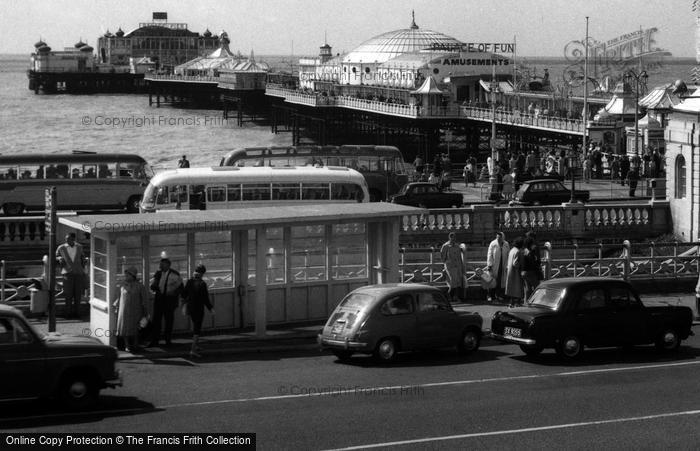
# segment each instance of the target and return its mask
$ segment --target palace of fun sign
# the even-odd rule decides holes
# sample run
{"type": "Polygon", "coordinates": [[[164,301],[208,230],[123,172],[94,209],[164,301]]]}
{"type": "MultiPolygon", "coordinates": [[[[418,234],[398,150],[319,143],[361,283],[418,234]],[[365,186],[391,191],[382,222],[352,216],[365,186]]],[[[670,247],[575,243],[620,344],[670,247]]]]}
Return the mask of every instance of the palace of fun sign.
{"type": "Polygon", "coordinates": [[[452,52],[456,51],[473,52],[507,53],[511,54],[515,54],[515,43],[474,43],[452,44],[442,44],[436,43],[429,47],[429,49],[435,51],[445,51],[452,52]]]}

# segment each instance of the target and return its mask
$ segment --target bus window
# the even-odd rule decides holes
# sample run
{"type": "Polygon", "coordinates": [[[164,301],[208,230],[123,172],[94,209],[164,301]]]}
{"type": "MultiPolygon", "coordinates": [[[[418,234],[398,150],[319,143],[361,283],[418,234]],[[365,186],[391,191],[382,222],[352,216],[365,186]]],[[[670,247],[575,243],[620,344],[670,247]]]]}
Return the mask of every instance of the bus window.
{"type": "Polygon", "coordinates": [[[205,185],[190,185],[189,194],[189,210],[195,210],[204,209],[206,204],[205,203],[205,185]]]}
{"type": "Polygon", "coordinates": [[[331,200],[351,200],[351,194],[354,190],[354,185],[350,184],[342,183],[331,183],[331,200]]]}
{"type": "Polygon", "coordinates": [[[242,184],[243,201],[258,200],[270,200],[270,184],[242,184]]]}
{"type": "Polygon", "coordinates": [[[68,165],[64,164],[58,164],[56,170],[57,178],[67,179],[70,178],[69,167],[68,165]]]}
{"type": "Polygon", "coordinates": [[[159,188],[158,187],[158,191],[156,199],[156,204],[161,205],[169,203],[168,186],[163,186],[159,188]]]}
{"type": "Polygon", "coordinates": [[[169,189],[170,199],[169,203],[176,203],[178,204],[187,203],[188,201],[187,185],[179,185],[173,187],[169,189]]]}
{"type": "Polygon", "coordinates": [[[241,199],[241,188],[240,184],[228,184],[227,187],[227,191],[228,201],[240,201],[241,199]]]}
{"type": "Polygon", "coordinates": [[[207,188],[207,202],[226,202],[226,186],[214,186],[207,188]]]}
{"type": "Polygon", "coordinates": [[[91,165],[83,165],[83,177],[86,178],[96,178],[97,176],[97,166],[93,164],[89,164],[91,165]]]}
{"type": "Polygon", "coordinates": [[[78,179],[81,178],[81,166],[79,165],[72,165],[71,168],[70,172],[71,176],[70,178],[74,179],[78,179]]]}
{"type": "Polygon", "coordinates": [[[300,187],[298,183],[289,183],[285,184],[272,184],[272,200],[295,200],[299,199],[300,195],[300,187]]]}
{"type": "Polygon", "coordinates": [[[146,178],[146,172],[143,164],[137,163],[119,163],[119,178],[132,178],[137,179],[142,178],[146,178]]]}
{"type": "Polygon", "coordinates": [[[18,169],[18,174],[20,179],[24,180],[28,179],[32,179],[43,178],[43,174],[44,170],[42,165],[21,165],[18,169]]]}
{"type": "Polygon", "coordinates": [[[50,164],[46,169],[45,178],[48,179],[54,179],[58,178],[58,174],[56,166],[52,164],[50,164]]]}
{"type": "Polygon", "coordinates": [[[321,183],[302,183],[302,200],[329,200],[329,185],[321,183]]]}
{"type": "Polygon", "coordinates": [[[97,174],[98,178],[111,178],[115,176],[116,172],[116,163],[110,163],[106,164],[99,164],[97,174]]]}
{"type": "Polygon", "coordinates": [[[17,173],[18,175],[17,168],[15,167],[0,167],[0,177],[5,180],[13,180],[17,179],[17,173]]]}

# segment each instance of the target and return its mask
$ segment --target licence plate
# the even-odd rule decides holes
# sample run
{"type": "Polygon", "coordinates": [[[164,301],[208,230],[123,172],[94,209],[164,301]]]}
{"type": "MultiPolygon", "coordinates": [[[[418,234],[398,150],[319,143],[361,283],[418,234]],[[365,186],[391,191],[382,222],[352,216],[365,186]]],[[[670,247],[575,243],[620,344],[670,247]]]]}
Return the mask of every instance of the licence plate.
{"type": "Polygon", "coordinates": [[[522,330],[518,328],[506,327],[504,329],[504,336],[509,336],[517,338],[521,337],[521,334],[522,330]]]}

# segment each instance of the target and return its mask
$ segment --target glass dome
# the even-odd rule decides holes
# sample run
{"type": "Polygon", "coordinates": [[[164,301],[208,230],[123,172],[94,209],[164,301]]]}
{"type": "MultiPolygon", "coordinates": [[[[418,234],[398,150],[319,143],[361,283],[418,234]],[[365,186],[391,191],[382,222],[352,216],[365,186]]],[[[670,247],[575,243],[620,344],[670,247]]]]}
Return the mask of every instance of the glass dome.
{"type": "Polygon", "coordinates": [[[463,43],[454,38],[438,32],[419,29],[414,20],[410,27],[381,34],[366,41],[345,56],[342,62],[377,62],[382,63],[404,53],[417,51],[438,45],[441,49],[453,48],[463,43]]]}

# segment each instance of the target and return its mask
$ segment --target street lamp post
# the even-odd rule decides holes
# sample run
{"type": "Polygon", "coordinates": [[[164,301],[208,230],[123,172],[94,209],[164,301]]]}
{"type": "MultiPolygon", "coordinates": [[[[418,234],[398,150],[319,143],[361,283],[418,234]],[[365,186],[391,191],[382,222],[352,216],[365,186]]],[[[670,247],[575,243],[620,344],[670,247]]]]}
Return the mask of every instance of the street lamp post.
{"type": "MultiPolygon", "coordinates": [[[[582,152],[585,159],[586,157],[588,135],[587,137],[588,126],[587,128],[588,120],[588,44],[589,38],[588,34],[589,30],[589,16],[586,16],[586,34],[584,46],[585,55],[584,56],[584,101],[582,117],[583,123],[583,129],[582,152]]],[[[578,166],[578,158],[576,154],[575,146],[573,146],[570,163],[571,179],[571,184],[570,203],[574,203],[576,201],[575,192],[575,185],[576,169],[578,166]]]]}
{"type": "Polygon", "coordinates": [[[639,131],[638,124],[638,114],[640,90],[646,86],[648,75],[646,71],[642,71],[638,73],[631,69],[624,74],[625,82],[630,83],[633,79],[635,82],[635,100],[634,133],[634,152],[637,157],[639,155],[638,140],[638,135],[639,131]]]}
{"type": "Polygon", "coordinates": [[[490,84],[492,122],[491,133],[491,150],[492,166],[490,176],[491,191],[490,198],[497,202],[500,200],[500,191],[498,185],[497,171],[498,153],[496,146],[496,104],[495,93],[498,88],[498,84],[496,80],[495,65],[493,67],[492,80],[490,84]]]}

